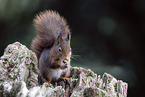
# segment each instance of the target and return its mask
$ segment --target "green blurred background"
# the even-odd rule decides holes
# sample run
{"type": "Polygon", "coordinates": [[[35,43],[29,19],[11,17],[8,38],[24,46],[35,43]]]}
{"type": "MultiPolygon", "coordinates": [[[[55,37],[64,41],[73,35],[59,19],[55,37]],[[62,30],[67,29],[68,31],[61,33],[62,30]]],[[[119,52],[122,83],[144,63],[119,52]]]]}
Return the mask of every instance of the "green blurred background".
{"type": "Polygon", "coordinates": [[[72,66],[79,66],[92,69],[96,73],[101,75],[106,72],[111,74],[118,79],[125,81],[129,84],[128,93],[128,97],[142,97],[144,93],[143,93],[145,85],[144,83],[145,81],[144,77],[145,75],[145,37],[145,0],[70,0],[72,1],[66,0],[0,0],[0,55],[2,56],[5,48],[9,44],[18,41],[30,48],[31,42],[35,35],[35,30],[33,26],[33,19],[38,12],[49,9],[50,10],[55,10],[59,12],[63,16],[67,19],[67,21],[70,26],[72,34],[72,38],[71,43],[73,55],[76,55],[75,59],[72,59],[72,66]]]}

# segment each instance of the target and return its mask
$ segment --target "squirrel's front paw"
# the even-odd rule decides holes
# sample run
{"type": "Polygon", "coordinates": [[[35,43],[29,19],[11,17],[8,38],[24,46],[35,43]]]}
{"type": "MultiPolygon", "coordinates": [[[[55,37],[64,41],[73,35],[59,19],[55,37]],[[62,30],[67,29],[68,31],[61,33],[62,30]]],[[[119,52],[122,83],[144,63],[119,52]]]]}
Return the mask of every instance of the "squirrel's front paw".
{"type": "Polygon", "coordinates": [[[63,65],[59,68],[64,69],[68,67],[67,64],[65,64],[63,65]]]}

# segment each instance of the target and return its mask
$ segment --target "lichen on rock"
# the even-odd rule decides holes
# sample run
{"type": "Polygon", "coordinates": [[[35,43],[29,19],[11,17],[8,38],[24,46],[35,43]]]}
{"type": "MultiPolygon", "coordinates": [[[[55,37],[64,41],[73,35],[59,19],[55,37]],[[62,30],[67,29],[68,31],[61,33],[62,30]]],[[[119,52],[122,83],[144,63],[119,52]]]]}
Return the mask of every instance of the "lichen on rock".
{"type": "Polygon", "coordinates": [[[77,73],[76,76],[78,76],[78,81],[76,86],[73,90],[72,95],[71,93],[71,97],[95,97],[93,96],[102,97],[127,97],[127,83],[124,82],[120,80],[115,79],[114,77],[109,74],[105,73],[103,74],[102,79],[99,74],[99,76],[89,69],[87,70],[83,68],[76,67],[72,67],[71,73],[72,72],[74,71],[73,69],[76,69],[74,73],[72,73],[72,76],[75,76],[75,73],[77,69],[77,73]]]}
{"type": "Polygon", "coordinates": [[[1,66],[0,73],[0,81],[2,81],[2,82],[6,80],[9,81],[25,81],[23,82],[27,83],[28,88],[30,85],[30,87],[35,86],[38,81],[37,79],[38,75],[38,69],[36,64],[38,63],[35,53],[30,50],[24,45],[20,44],[19,42],[15,42],[15,43],[8,45],[7,48],[6,48],[3,56],[1,56],[0,61],[0,68],[1,66]]]}
{"type": "Polygon", "coordinates": [[[37,67],[38,65],[37,57],[36,57],[35,53],[30,50],[25,46],[19,43],[20,42],[15,42],[15,43],[8,45],[8,46],[5,50],[4,54],[0,59],[0,97],[37,97],[87,97],[127,97],[127,90],[128,84],[122,81],[123,80],[118,80],[109,74],[105,73],[104,73],[102,77],[101,76],[96,74],[92,71],[89,68],[88,70],[81,67],[71,67],[70,76],[71,80],[68,82],[62,80],[56,85],[55,85],[44,83],[40,87],[38,84],[38,77],[39,71],[37,67]]]}

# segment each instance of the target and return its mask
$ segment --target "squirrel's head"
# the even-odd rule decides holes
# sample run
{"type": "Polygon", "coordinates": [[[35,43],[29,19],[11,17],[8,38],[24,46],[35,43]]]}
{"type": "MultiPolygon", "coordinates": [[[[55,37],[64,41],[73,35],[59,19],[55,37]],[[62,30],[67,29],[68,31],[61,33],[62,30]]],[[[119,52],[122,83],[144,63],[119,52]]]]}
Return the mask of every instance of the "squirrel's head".
{"type": "Polygon", "coordinates": [[[52,62],[56,62],[54,63],[59,64],[62,69],[68,68],[67,67],[69,64],[70,66],[71,49],[70,44],[71,34],[70,33],[70,32],[66,34],[68,35],[64,35],[60,34],[57,38],[52,48],[50,53],[51,61],[52,62]]]}

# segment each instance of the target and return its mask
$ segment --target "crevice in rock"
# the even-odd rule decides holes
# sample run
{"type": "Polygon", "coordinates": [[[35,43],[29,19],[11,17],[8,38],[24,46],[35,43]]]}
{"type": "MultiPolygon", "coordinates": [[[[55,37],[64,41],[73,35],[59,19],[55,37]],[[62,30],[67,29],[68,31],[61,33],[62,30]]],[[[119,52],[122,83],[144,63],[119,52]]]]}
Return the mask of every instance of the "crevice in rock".
{"type": "Polygon", "coordinates": [[[30,50],[25,46],[19,43],[20,42],[16,42],[12,44],[11,44],[6,48],[3,56],[1,56],[0,61],[0,97],[37,97],[35,96],[44,97],[109,97],[127,97],[127,89],[128,85],[127,83],[122,81],[123,80],[118,80],[111,75],[107,73],[104,73],[101,78],[101,76],[96,74],[92,71],[89,69],[87,69],[79,67],[72,67],[71,66],[70,71],[71,69],[69,78],[71,78],[71,80],[58,80],[57,85],[55,84],[51,84],[43,83],[43,84],[39,86],[38,83],[38,73],[39,75],[38,66],[38,62],[35,53],[30,50]],[[11,71],[9,70],[12,69],[11,71]],[[10,75],[15,75],[13,76],[10,75]]]}

